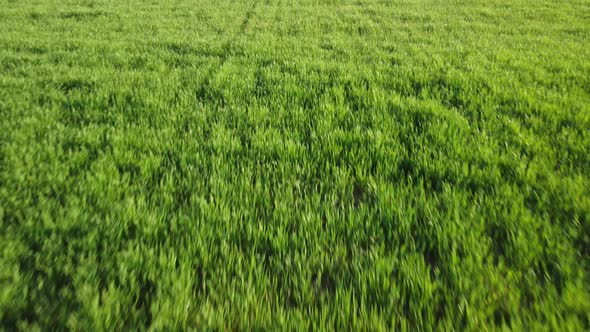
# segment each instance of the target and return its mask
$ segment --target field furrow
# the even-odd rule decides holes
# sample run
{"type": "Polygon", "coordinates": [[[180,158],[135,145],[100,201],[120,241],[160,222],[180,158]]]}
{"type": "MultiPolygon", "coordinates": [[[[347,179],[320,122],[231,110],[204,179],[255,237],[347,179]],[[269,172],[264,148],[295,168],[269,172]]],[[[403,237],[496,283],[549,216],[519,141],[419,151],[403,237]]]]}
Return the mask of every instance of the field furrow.
{"type": "Polygon", "coordinates": [[[0,0],[0,330],[497,330],[586,330],[590,329],[590,2],[586,0],[403,0],[256,0],[118,1],[108,0],[22,1],[0,0]]]}

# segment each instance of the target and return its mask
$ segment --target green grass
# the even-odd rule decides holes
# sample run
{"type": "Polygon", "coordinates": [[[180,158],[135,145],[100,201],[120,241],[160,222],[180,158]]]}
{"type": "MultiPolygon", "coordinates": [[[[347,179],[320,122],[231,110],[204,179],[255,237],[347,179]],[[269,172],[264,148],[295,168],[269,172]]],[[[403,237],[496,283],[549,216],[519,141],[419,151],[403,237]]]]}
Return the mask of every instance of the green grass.
{"type": "Polygon", "coordinates": [[[421,330],[442,329],[589,330],[590,323],[590,1],[586,0],[257,0],[125,1],[103,0],[0,1],[0,329],[132,330],[137,329],[421,330]]]}

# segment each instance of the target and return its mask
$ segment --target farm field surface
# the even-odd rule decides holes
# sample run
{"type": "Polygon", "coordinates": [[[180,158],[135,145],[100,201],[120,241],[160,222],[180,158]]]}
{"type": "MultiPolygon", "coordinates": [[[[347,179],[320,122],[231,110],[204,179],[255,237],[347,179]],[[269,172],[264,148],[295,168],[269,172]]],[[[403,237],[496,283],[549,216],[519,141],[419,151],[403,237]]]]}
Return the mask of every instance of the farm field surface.
{"type": "Polygon", "coordinates": [[[492,329],[581,331],[590,329],[590,0],[258,0],[116,1],[112,0],[0,1],[0,330],[145,330],[483,330],[492,329]]]}

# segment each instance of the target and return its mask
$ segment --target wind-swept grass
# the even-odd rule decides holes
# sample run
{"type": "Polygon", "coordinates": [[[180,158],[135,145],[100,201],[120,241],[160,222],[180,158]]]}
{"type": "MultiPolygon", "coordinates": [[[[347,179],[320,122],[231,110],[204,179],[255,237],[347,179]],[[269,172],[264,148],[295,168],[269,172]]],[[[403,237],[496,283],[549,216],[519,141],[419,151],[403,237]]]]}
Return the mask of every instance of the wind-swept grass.
{"type": "Polygon", "coordinates": [[[55,329],[90,330],[176,329],[411,330],[451,329],[586,330],[590,329],[590,5],[588,1],[521,0],[409,1],[269,0],[114,1],[108,0],[32,1],[0,1],[0,326],[7,330],[55,329]]]}

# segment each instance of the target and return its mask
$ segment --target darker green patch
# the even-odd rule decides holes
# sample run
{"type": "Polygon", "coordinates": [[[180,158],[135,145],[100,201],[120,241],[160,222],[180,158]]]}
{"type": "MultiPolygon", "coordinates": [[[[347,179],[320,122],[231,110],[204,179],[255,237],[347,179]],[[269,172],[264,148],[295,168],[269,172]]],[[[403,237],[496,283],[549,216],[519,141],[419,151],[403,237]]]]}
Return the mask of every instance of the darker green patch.
{"type": "Polygon", "coordinates": [[[44,16],[44,15],[38,12],[34,11],[29,14],[29,18],[34,21],[37,21],[43,18],[44,16]]]}
{"type": "Polygon", "coordinates": [[[83,20],[94,19],[102,17],[106,17],[111,16],[109,12],[97,10],[78,10],[74,11],[68,11],[60,13],[59,16],[62,19],[68,19],[81,21],[83,20]]]}
{"type": "Polygon", "coordinates": [[[73,92],[89,92],[93,89],[95,85],[93,82],[83,79],[68,79],[58,82],[56,87],[66,95],[73,92]]]}

